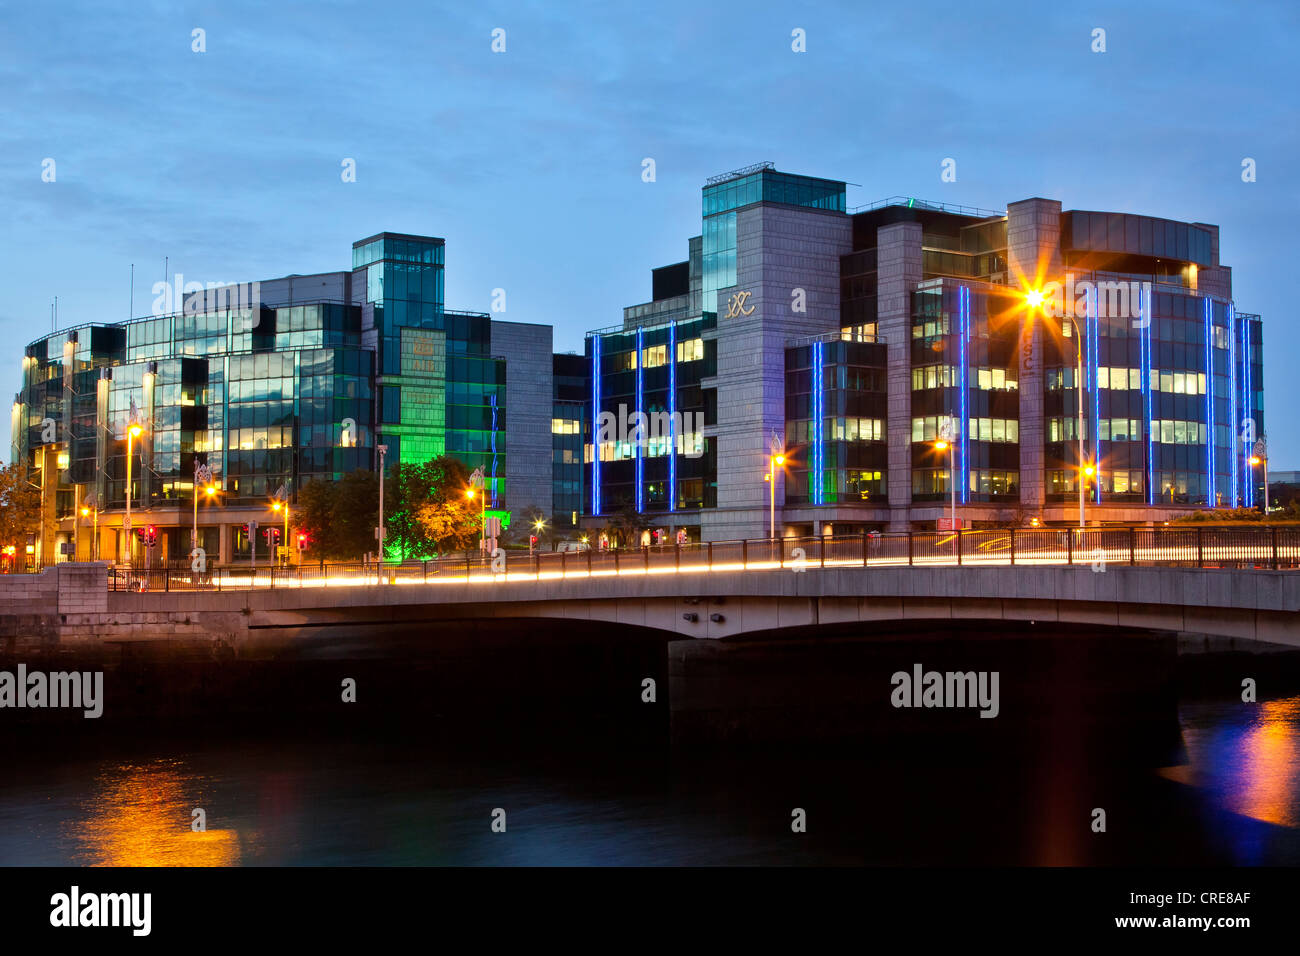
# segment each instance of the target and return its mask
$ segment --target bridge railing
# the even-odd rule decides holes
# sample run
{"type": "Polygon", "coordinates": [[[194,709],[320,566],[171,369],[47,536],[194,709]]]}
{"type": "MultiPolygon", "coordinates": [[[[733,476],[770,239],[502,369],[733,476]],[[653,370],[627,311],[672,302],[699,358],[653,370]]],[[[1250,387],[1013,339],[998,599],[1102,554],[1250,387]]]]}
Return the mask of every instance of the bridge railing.
{"type": "Polygon", "coordinates": [[[633,574],[698,574],[727,571],[784,569],[794,571],[841,567],[1089,565],[1100,571],[1109,565],[1155,565],[1212,568],[1300,569],[1300,526],[1266,526],[1257,528],[1179,526],[1147,528],[1032,528],[872,533],[819,537],[786,537],[563,552],[502,551],[489,556],[471,552],[403,563],[306,563],[295,565],[211,565],[201,571],[184,568],[108,568],[108,588],[114,591],[168,591],[490,582],[514,579],[546,579],[633,574]]]}

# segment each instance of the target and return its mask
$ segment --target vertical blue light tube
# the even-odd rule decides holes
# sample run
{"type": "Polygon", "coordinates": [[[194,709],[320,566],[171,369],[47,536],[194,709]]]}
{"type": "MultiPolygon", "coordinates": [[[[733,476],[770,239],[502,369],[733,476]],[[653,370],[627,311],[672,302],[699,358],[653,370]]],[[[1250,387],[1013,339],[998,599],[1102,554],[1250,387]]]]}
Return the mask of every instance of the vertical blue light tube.
{"type": "Polygon", "coordinates": [[[637,430],[634,446],[635,468],[635,499],[637,513],[643,512],[645,507],[643,478],[644,472],[644,447],[647,430],[644,426],[644,372],[643,329],[639,326],[636,331],[636,377],[635,412],[643,416],[637,420],[642,423],[637,430]]]}
{"type": "Polygon", "coordinates": [[[1142,367],[1141,373],[1147,436],[1146,499],[1149,506],[1155,503],[1154,474],[1154,450],[1155,438],[1153,428],[1153,421],[1152,348],[1152,331],[1154,323],[1153,306],[1149,290],[1145,298],[1144,322],[1140,332],[1140,351],[1142,367]]]}
{"type": "Polygon", "coordinates": [[[1207,427],[1206,456],[1207,480],[1207,506],[1213,508],[1215,504],[1216,481],[1215,470],[1215,429],[1213,413],[1213,337],[1212,333],[1213,323],[1213,301],[1207,297],[1204,301],[1204,319],[1206,383],[1205,411],[1207,427]]]}
{"type": "Polygon", "coordinates": [[[1239,473],[1241,469],[1241,458],[1238,453],[1239,425],[1237,404],[1236,320],[1233,312],[1229,309],[1227,315],[1229,337],[1230,415],[1231,479],[1232,507],[1236,507],[1240,504],[1239,485],[1239,473]]]}
{"type": "Polygon", "coordinates": [[[959,496],[961,503],[969,503],[969,365],[968,346],[970,335],[970,291],[968,286],[958,286],[959,386],[960,438],[958,459],[960,464],[960,471],[952,476],[954,482],[958,482],[959,496]]]}
{"type": "Polygon", "coordinates": [[[819,341],[812,344],[812,405],[813,443],[812,470],[810,488],[813,504],[820,505],[824,503],[824,419],[825,413],[824,390],[824,343],[819,341]]]}
{"type": "Polygon", "coordinates": [[[601,408],[601,337],[595,334],[592,338],[592,416],[591,420],[593,444],[592,479],[591,500],[592,516],[601,515],[601,482],[600,433],[599,424],[601,408]]]}
{"type": "MultiPolygon", "coordinates": [[[[1252,422],[1252,433],[1257,440],[1259,436],[1253,430],[1258,427],[1258,423],[1254,422],[1253,408],[1251,402],[1251,368],[1249,330],[1249,320],[1245,320],[1241,323],[1242,367],[1242,414],[1243,422],[1249,418],[1252,422]]],[[[1243,440],[1243,472],[1246,477],[1245,490],[1245,503],[1247,507],[1254,507],[1254,470],[1248,461],[1253,453],[1253,446],[1246,447],[1243,440]]]]}

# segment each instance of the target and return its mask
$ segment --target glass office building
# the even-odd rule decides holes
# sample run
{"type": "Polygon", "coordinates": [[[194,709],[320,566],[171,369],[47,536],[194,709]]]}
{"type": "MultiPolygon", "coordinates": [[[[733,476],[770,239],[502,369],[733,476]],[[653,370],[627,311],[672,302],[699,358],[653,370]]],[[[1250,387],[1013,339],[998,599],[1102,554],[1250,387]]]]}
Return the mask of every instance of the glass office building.
{"type": "MultiPolygon", "coordinates": [[[[199,544],[225,562],[252,555],[245,524],[274,525],[267,503],[283,489],[292,503],[303,484],[378,466],[378,445],[388,446],[385,463],[425,461],[445,452],[486,473],[492,508],[508,508],[505,387],[506,359],[493,354],[489,315],[445,309],[443,239],[386,233],[354,243],[351,271],[284,278],[213,289],[189,288],[163,300],[179,306],[162,314],[115,324],[91,324],[41,337],[24,349],[22,384],[13,408],[13,461],[25,463],[42,496],[52,530],[42,535],[39,555],[44,562],[93,554],[92,530],[73,523],[84,502],[99,503],[100,557],[118,561],[141,552],[121,530],[127,495],[128,422],[134,417],[142,432],[131,440],[131,504],[137,529],[146,522],[159,530],[158,559],[175,561],[189,553],[197,464],[207,465],[221,489],[220,506],[199,505],[199,544]]],[[[549,487],[550,462],[519,462],[517,468],[541,470],[549,487]]]]}
{"type": "Polygon", "coordinates": [[[785,459],[776,473],[778,534],[826,534],[934,528],[955,502],[965,527],[1078,524],[1080,483],[1088,525],[1151,523],[1200,507],[1256,506],[1263,498],[1263,470],[1252,463],[1264,434],[1261,318],[1235,306],[1229,269],[1220,263],[1218,226],[1132,214],[1063,209],[1058,201],[1030,198],[990,211],[899,197],[848,210],[843,182],[783,173],[763,164],[711,178],[703,187],[701,233],[690,240],[687,260],[652,270],[652,301],[625,308],[622,325],[588,334],[589,399],[584,502],[588,527],[603,527],[623,508],[710,540],[767,535],[773,457],[785,459]],[[702,455],[688,462],[670,441],[624,427],[628,417],[690,407],[702,411],[702,455]],[[701,363],[682,362],[681,343],[700,338],[701,363]]]}

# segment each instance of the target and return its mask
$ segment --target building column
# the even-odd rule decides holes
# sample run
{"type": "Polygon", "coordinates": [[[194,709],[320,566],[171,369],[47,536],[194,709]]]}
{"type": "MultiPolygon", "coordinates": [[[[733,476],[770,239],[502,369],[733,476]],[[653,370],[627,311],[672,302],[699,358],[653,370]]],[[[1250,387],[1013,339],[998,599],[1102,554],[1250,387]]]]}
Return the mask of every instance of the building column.
{"type": "Polygon", "coordinates": [[[922,226],[915,221],[881,226],[877,231],[878,303],[877,316],[879,336],[884,340],[887,351],[887,494],[891,510],[890,531],[908,531],[911,502],[912,449],[911,438],[911,296],[922,277],[922,226]]]}
{"type": "MultiPolygon", "coordinates": [[[[1046,334],[1060,335],[1054,323],[1064,320],[1046,318],[1036,312],[1031,323],[1022,319],[1019,355],[1019,483],[1021,505],[1032,514],[1041,514],[1045,505],[1045,452],[1043,347],[1044,321],[1053,324],[1046,334]]],[[[1064,281],[1060,249],[1060,228],[1061,206],[1059,201],[1036,198],[1013,203],[1008,206],[1008,263],[1010,284],[1018,288],[1021,283],[1035,289],[1049,281],[1064,281]]]]}
{"type": "Polygon", "coordinates": [[[224,522],[218,525],[219,537],[219,553],[218,564],[225,566],[230,564],[232,555],[231,536],[231,526],[224,522]]]}

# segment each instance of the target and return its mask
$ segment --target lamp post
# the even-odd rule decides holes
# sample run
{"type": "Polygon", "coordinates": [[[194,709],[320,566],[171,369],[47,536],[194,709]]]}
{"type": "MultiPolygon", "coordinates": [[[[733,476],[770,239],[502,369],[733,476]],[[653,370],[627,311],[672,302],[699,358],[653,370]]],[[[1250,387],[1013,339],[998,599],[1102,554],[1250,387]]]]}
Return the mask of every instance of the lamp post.
{"type": "Polygon", "coordinates": [[[955,448],[955,442],[940,437],[935,443],[935,449],[941,452],[947,449],[949,460],[949,479],[951,499],[950,510],[950,525],[949,530],[956,531],[956,521],[955,517],[956,503],[955,470],[954,454],[955,448]]]}
{"type": "Polygon", "coordinates": [[[194,510],[193,519],[192,546],[195,549],[199,547],[198,528],[198,505],[200,494],[200,486],[205,485],[206,496],[211,499],[215,493],[211,469],[205,464],[195,462],[195,474],[193,486],[193,506],[194,510]]]}
{"type": "Polygon", "coordinates": [[[1264,467],[1263,473],[1264,481],[1264,492],[1263,513],[1267,516],[1269,509],[1269,485],[1267,465],[1267,458],[1258,453],[1258,446],[1256,446],[1256,453],[1251,455],[1249,459],[1249,463],[1252,469],[1252,483],[1253,481],[1253,469],[1262,463],[1264,467]]]}
{"type": "Polygon", "coordinates": [[[125,507],[124,528],[127,534],[127,545],[128,563],[133,556],[131,513],[132,474],[133,440],[143,432],[142,426],[133,419],[127,427],[127,438],[128,446],[127,451],[125,507]]]}
{"type": "Polygon", "coordinates": [[[273,501],[272,510],[278,514],[283,512],[284,524],[284,528],[282,542],[282,546],[285,550],[286,564],[288,555],[289,515],[289,506],[287,498],[278,498],[273,501]]]}
{"type": "Polygon", "coordinates": [[[773,454],[769,460],[769,472],[767,477],[770,487],[770,539],[775,542],[775,477],[776,469],[784,465],[785,459],[784,454],[773,454]]]}
{"type": "MultiPolygon", "coordinates": [[[[385,531],[384,526],[384,483],[385,457],[389,447],[385,444],[378,444],[377,449],[379,460],[379,497],[377,539],[377,566],[382,573],[385,531]]],[[[382,574],[381,572],[378,579],[382,582],[382,574]]]]}
{"type": "Polygon", "coordinates": [[[98,518],[99,504],[97,495],[90,495],[84,501],[81,508],[81,514],[83,518],[93,514],[93,537],[90,557],[92,561],[97,560],[99,551],[98,526],[98,518]]]}

